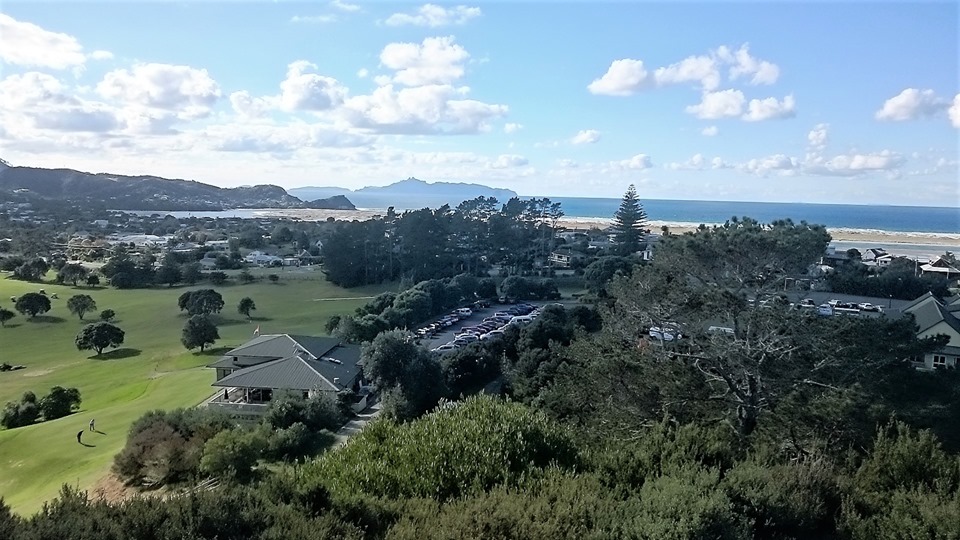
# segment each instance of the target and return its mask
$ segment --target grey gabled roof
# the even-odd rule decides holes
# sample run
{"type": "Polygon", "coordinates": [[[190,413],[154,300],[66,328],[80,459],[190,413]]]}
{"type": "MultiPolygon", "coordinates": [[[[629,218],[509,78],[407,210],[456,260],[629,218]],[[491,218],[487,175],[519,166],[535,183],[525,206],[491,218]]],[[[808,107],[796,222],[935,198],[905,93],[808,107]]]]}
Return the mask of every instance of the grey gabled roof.
{"type": "Polygon", "coordinates": [[[297,356],[293,356],[286,358],[264,363],[237,371],[217,381],[212,385],[222,387],[261,388],[303,390],[319,389],[326,390],[333,389],[332,384],[328,381],[311,365],[314,361],[297,356]]]}
{"type": "Polygon", "coordinates": [[[339,345],[339,340],[331,337],[319,337],[283,334],[268,334],[256,337],[240,346],[229,351],[217,361],[206,366],[213,368],[230,368],[234,369],[253,366],[268,361],[288,357],[296,354],[301,351],[306,351],[311,359],[319,358],[339,345]]]}
{"type": "Polygon", "coordinates": [[[907,306],[903,308],[903,313],[912,313],[919,328],[919,332],[923,332],[943,321],[960,334],[960,322],[954,314],[949,311],[937,300],[935,296],[928,292],[907,306]]]}
{"type": "Polygon", "coordinates": [[[282,358],[295,354],[298,348],[305,350],[314,358],[318,358],[339,344],[339,340],[331,337],[318,337],[282,334],[270,334],[256,337],[244,344],[226,353],[225,356],[250,356],[259,357],[282,358]]]}

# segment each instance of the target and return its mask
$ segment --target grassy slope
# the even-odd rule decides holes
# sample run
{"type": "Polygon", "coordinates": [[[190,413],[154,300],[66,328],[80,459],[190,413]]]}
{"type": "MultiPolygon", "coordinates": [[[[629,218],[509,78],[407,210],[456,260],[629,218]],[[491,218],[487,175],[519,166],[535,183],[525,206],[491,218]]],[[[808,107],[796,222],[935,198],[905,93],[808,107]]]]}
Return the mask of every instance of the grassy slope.
{"type": "MultiPolygon", "coordinates": [[[[54,320],[32,321],[19,315],[0,330],[0,362],[27,365],[26,369],[0,374],[0,403],[18,400],[24,391],[31,390],[41,397],[54,385],[79,388],[84,399],[79,412],[66,418],[12,430],[0,430],[0,494],[19,514],[36,511],[43,501],[55,496],[63,482],[87,489],[109,470],[113,455],[122,448],[130,423],[147,410],[196,405],[212,394],[213,372],[202,367],[216,359],[217,355],[188,353],[178,341],[185,317],[177,311],[177,297],[188,288],[119,291],[111,289],[76,290],[70,287],[25,283],[0,277],[0,305],[12,309],[10,297],[44,288],[48,294],[59,294],[48,314],[54,320]],[[68,312],[65,302],[73,294],[91,294],[99,310],[110,308],[117,312],[116,322],[126,333],[124,345],[110,359],[92,358],[90,351],[76,351],[74,337],[84,323],[68,312]],[[76,432],[86,428],[90,419],[95,417],[97,429],[105,434],[84,433],[84,441],[94,447],[83,447],[76,442],[76,432]]],[[[320,274],[280,272],[281,280],[277,285],[267,282],[219,287],[225,302],[217,347],[233,347],[249,339],[258,323],[263,333],[297,333],[320,335],[329,315],[349,312],[366,301],[361,299],[313,301],[320,298],[347,298],[381,293],[382,288],[344,290],[323,281],[320,274]],[[235,312],[238,301],[247,295],[258,305],[251,323],[235,312]]],[[[96,319],[97,314],[85,315],[85,319],[96,319]]]]}

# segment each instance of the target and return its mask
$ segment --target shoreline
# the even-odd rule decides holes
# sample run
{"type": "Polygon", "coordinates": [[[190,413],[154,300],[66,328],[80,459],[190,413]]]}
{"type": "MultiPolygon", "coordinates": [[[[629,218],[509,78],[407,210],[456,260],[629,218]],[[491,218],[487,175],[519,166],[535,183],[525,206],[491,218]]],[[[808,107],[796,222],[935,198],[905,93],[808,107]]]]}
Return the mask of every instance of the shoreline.
{"type": "MultiPolygon", "coordinates": [[[[834,228],[826,227],[834,242],[871,244],[867,247],[875,247],[882,244],[920,246],[934,248],[947,248],[942,251],[960,251],[960,233],[914,232],[889,231],[872,229],[834,228]]],[[[372,209],[338,210],[305,209],[266,209],[254,211],[254,214],[266,217],[284,217],[309,221],[325,221],[331,218],[338,221],[362,221],[383,215],[385,211],[372,209]]],[[[563,217],[557,223],[567,229],[582,230],[607,227],[613,223],[612,218],[579,217],[563,217]]],[[[678,234],[695,231],[700,224],[691,222],[675,222],[652,220],[648,224],[651,232],[658,233],[662,226],[667,226],[671,233],[678,234]]],[[[707,222],[707,226],[716,225],[707,222]]]]}

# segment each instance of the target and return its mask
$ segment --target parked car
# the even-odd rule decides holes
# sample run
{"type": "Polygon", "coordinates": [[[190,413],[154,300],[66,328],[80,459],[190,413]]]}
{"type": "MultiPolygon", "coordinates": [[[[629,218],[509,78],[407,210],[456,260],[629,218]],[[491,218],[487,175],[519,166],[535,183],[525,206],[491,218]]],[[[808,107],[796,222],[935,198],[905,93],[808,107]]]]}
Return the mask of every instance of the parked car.
{"type": "Polygon", "coordinates": [[[818,306],[817,311],[818,315],[825,316],[834,316],[834,307],[828,302],[818,306]]]}
{"type": "Polygon", "coordinates": [[[458,348],[458,346],[452,343],[447,343],[432,349],[432,352],[442,352],[454,350],[458,348]]]}
{"type": "Polygon", "coordinates": [[[874,312],[881,312],[882,310],[881,306],[876,305],[869,303],[859,303],[858,308],[863,311],[874,312]]]}
{"type": "Polygon", "coordinates": [[[661,327],[654,326],[650,328],[648,334],[650,337],[667,342],[673,341],[676,339],[681,339],[683,336],[678,324],[673,323],[666,323],[661,327]]]}
{"type": "Polygon", "coordinates": [[[470,308],[460,308],[456,310],[457,314],[463,317],[468,317],[472,316],[473,312],[470,308]]]}

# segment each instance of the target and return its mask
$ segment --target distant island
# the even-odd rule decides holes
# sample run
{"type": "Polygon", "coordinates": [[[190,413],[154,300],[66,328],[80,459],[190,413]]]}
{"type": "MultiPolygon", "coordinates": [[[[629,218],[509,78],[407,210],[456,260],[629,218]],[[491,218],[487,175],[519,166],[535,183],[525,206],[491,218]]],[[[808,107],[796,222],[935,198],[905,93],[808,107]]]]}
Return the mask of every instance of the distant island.
{"type": "Polygon", "coordinates": [[[119,210],[203,211],[245,208],[297,208],[355,210],[353,203],[341,194],[304,200],[289,194],[284,188],[274,185],[260,185],[231,188],[223,188],[190,180],[164,178],[150,175],[130,176],[107,173],[91,173],[68,169],[51,169],[12,166],[0,159],[0,200],[13,200],[25,202],[50,201],[98,206],[119,210]]]}
{"type": "Polygon", "coordinates": [[[429,183],[414,177],[384,186],[370,186],[355,190],[336,187],[306,187],[289,189],[289,193],[302,199],[308,199],[337,196],[348,196],[352,202],[362,208],[382,208],[393,207],[399,210],[428,207],[437,207],[447,204],[454,207],[463,201],[480,197],[493,197],[503,202],[518,196],[516,192],[508,189],[494,188],[478,184],[446,182],[429,183]]]}

